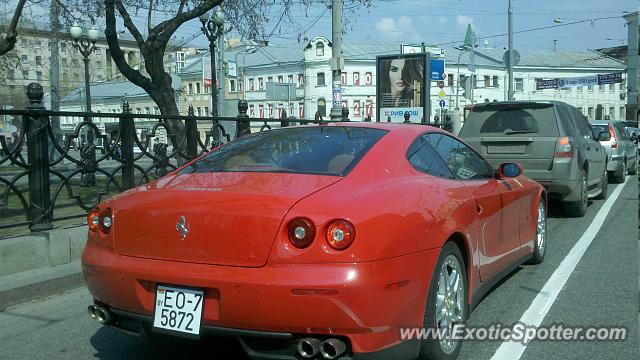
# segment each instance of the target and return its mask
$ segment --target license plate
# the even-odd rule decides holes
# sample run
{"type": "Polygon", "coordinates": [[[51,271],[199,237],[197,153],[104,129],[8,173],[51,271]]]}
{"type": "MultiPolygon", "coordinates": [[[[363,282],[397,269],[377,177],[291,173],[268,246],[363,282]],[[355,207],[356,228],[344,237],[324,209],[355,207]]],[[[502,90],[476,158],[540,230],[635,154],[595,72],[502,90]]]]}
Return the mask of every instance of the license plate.
{"type": "Polygon", "coordinates": [[[521,154],[525,153],[526,146],[524,145],[490,145],[489,147],[488,145],[487,153],[492,153],[490,154],[498,153],[502,153],[507,154],[512,153],[521,154]]]}
{"type": "Polygon", "coordinates": [[[204,298],[203,291],[195,289],[184,288],[162,285],[158,285],[156,295],[153,327],[160,332],[175,332],[187,335],[192,335],[199,336],[203,309],[204,298]]]}

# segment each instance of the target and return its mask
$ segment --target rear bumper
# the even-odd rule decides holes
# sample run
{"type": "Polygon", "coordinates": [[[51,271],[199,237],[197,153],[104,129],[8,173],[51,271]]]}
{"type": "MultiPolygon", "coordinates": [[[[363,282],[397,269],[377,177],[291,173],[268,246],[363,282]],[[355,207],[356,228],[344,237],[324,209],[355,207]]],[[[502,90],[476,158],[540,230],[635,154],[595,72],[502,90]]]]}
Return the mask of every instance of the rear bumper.
{"type": "Polygon", "coordinates": [[[607,165],[607,171],[614,172],[620,172],[623,167],[624,156],[621,154],[619,155],[613,155],[611,156],[607,165]]]}
{"type": "MultiPolygon", "coordinates": [[[[83,270],[88,287],[95,300],[111,308],[138,316],[138,321],[152,317],[156,284],[161,283],[205,289],[203,332],[207,335],[212,328],[215,336],[221,329],[260,334],[275,333],[291,334],[295,339],[311,335],[329,335],[347,338],[355,359],[369,353],[385,352],[400,346],[408,358],[416,358],[420,343],[400,341],[399,327],[421,326],[427,290],[439,248],[410,255],[367,263],[294,265],[288,264],[268,264],[260,268],[250,268],[183,263],[128,257],[117,254],[114,250],[96,245],[89,240],[83,254],[83,270]],[[334,291],[311,295],[294,295],[293,289],[317,289],[334,291]]],[[[244,339],[246,335],[232,333],[228,335],[244,339]]]]}

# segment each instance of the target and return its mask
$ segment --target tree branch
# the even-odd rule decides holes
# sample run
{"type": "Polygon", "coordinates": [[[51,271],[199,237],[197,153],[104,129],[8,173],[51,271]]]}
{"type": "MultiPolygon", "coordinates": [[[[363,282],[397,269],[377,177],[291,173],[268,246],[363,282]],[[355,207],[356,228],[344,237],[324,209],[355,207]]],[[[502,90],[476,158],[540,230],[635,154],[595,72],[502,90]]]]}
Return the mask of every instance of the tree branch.
{"type": "Polygon", "coordinates": [[[177,13],[180,14],[183,12],[185,4],[186,4],[186,0],[181,0],[179,8],[177,13]]]}
{"type": "Polygon", "coordinates": [[[27,0],[20,0],[17,6],[13,16],[12,21],[9,27],[5,38],[0,37],[0,56],[10,51],[14,48],[17,38],[18,34],[16,29],[24,6],[27,0]]]}
{"type": "Polygon", "coordinates": [[[154,0],[150,0],[149,3],[148,15],[147,22],[147,28],[149,32],[152,28],[152,17],[154,2],[154,0]]]}
{"type": "Polygon", "coordinates": [[[203,0],[198,6],[186,12],[179,13],[172,19],[164,21],[155,27],[150,33],[150,38],[152,35],[163,42],[168,42],[177,29],[184,23],[190,20],[198,17],[204,14],[216,6],[221,5],[224,0],[203,0]]]}
{"type": "MultiPolygon", "coordinates": [[[[120,15],[123,19],[124,24],[136,41],[139,47],[142,51],[144,44],[144,40],[141,34],[132,20],[121,0],[116,0],[115,5],[120,15]]],[[[113,3],[113,0],[106,0],[105,3],[106,7],[109,8],[109,3],[113,3]]],[[[116,28],[114,23],[113,29],[115,33],[116,28]]],[[[114,18],[115,20],[115,13],[114,18]]]]}
{"type": "Polygon", "coordinates": [[[111,57],[122,74],[133,83],[139,86],[149,92],[152,87],[151,81],[140,73],[140,72],[134,69],[126,62],[124,54],[118,43],[115,10],[116,2],[120,3],[120,0],[105,0],[106,24],[105,36],[111,52],[111,57]]]}

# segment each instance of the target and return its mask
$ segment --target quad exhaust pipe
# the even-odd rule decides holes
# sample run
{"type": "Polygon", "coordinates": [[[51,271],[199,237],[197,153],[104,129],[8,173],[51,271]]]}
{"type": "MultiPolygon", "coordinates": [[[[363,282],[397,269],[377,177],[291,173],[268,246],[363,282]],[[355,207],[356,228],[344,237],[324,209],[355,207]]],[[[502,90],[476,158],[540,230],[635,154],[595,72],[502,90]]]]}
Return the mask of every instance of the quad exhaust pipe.
{"type": "Polygon", "coordinates": [[[88,308],[88,312],[90,316],[93,320],[96,320],[102,324],[108,324],[111,322],[112,318],[111,313],[105,308],[101,306],[91,305],[88,308]]]}
{"type": "Polygon", "coordinates": [[[298,341],[297,348],[301,357],[308,359],[316,357],[319,353],[326,359],[332,360],[337,358],[345,352],[347,347],[344,341],[335,338],[331,338],[321,342],[319,339],[313,338],[303,338],[298,341]]]}

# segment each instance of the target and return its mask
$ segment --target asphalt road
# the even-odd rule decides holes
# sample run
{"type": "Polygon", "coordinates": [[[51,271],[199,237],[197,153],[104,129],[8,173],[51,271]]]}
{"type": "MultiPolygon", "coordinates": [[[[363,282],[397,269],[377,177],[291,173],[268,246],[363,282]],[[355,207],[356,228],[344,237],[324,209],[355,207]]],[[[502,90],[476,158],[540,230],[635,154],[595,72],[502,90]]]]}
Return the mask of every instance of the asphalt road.
{"type": "MultiPolygon", "coordinates": [[[[629,332],[625,341],[611,342],[567,342],[533,341],[523,351],[521,359],[603,359],[608,358],[627,359],[640,358],[639,309],[638,191],[637,177],[633,176],[628,181],[606,216],[603,223],[557,296],[540,315],[543,326],[558,323],[576,326],[625,326],[629,332]]],[[[172,359],[176,358],[247,359],[233,340],[203,344],[176,342],[150,343],[99,325],[86,315],[86,306],[92,302],[86,289],[82,288],[39,301],[16,306],[0,313],[0,358],[13,359],[172,359]]],[[[499,323],[509,325],[518,322],[553,274],[597,217],[605,201],[597,200],[592,202],[585,217],[580,219],[566,218],[553,211],[548,223],[548,250],[544,264],[523,266],[516,270],[487,295],[470,316],[469,325],[475,326],[499,323]]],[[[460,359],[491,359],[501,346],[501,342],[483,341],[467,342],[463,345],[460,359]]],[[[622,185],[610,185],[609,193],[622,185]]]]}

